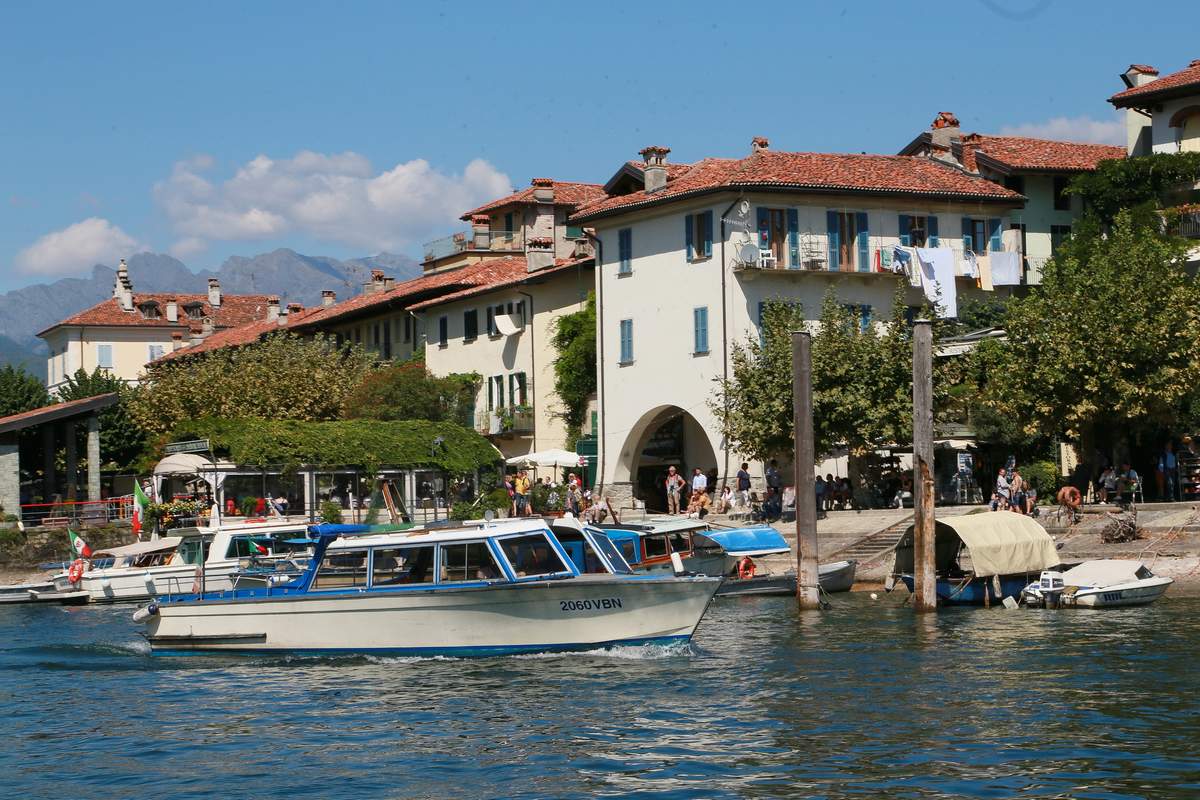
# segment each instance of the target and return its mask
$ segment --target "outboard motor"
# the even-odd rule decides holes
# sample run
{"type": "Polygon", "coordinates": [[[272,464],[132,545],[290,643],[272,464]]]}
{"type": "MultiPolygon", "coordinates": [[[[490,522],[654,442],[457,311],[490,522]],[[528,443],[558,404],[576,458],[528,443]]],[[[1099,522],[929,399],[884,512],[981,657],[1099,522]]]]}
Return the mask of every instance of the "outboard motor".
{"type": "Polygon", "coordinates": [[[1048,569],[1041,573],[1038,586],[1045,608],[1058,608],[1061,603],[1061,598],[1064,588],[1063,572],[1048,569]]]}

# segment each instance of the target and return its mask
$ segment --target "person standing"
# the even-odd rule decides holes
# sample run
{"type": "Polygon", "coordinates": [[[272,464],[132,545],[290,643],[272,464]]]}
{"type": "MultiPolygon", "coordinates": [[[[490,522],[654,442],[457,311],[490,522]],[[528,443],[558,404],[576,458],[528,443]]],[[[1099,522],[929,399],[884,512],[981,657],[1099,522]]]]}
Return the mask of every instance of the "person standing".
{"type": "Polygon", "coordinates": [[[743,462],[736,475],[736,504],[742,508],[748,508],[750,500],[751,477],[748,471],[749,463],[743,462]]]}
{"type": "Polygon", "coordinates": [[[1025,483],[1018,469],[1014,466],[1009,488],[1011,500],[1010,509],[1017,513],[1026,514],[1026,506],[1025,483]]]}
{"type": "Polygon", "coordinates": [[[1176,490],[1178,483],[1178,473],[1177,458],[1171,441],[1167,441],[1158,459],[1157,472],[1158,493],[1159,499],[1174,501],[1176,497],[1176,490]]]}
{"type": "Polygon", "coordinates": [[[668,467],[668,475],[665,482],[665,487],[667,496],[668,510],[669,514],[676,515],[679,513],[680,493],[685,483],[684,479],[677,472],[674,466],[668,467]]]}
{"type": "Polygon", "coordinates": [[[778,464],[776,459],[771,459],[765,474],[766,482],[768,489],[774,489],[776,493],[780,492],[782,487],[780,474],[778,468],[778,464]]]}
{"type": "Polygon", "coordinates": [[[529,502],[530,482],[525,471],[522,470],[518,472],[516,480],[514,484],[516,516],[526,516],[529,512],[529,502]]]}
{"type": "Polygon", "coordinates": [[[699,467],[695,467],[691,487],[693,493],[706,491],[708,483],[707,477],[699,467]]]}

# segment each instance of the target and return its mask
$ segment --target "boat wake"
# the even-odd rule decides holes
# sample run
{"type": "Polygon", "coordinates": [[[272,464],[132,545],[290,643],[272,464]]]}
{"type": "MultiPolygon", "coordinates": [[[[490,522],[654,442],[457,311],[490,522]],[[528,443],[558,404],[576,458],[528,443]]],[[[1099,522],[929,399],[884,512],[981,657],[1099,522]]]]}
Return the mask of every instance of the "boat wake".
{"type": "Polygon", "coordinates": [[[623,645],[576,651],[534,653],[511,656],[517,660],[576,658],[610,658],[620,660],[659,660],[672,658],[693,656],[697,653],[689,642],[672,642],[663,644],[623,645]]]}

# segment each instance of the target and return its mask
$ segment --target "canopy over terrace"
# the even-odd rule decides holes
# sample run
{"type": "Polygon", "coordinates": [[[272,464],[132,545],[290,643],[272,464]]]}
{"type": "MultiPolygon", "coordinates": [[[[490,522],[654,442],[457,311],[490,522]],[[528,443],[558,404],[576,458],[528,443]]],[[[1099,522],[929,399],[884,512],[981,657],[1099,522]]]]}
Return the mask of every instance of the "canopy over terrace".
{"type": "Polygon", "coordinates": [[[99,411],[116,404],[118,400],[117,393],[106,393],[91,397],[55,404],[0,418],[0,505],[9,513],[17,513],[21,503],[19,433],[25,429],[41,427],[44,474],[42,489],[43,496],[48,502],[55,494],[56,428],[61,423],[66,429],[67,499],[73,499],[75,491],[75,477],[78,467],[74,430],[79,420],[87,420],[87,499],[95,501],[100,500],[100,440],[99,411]]]}

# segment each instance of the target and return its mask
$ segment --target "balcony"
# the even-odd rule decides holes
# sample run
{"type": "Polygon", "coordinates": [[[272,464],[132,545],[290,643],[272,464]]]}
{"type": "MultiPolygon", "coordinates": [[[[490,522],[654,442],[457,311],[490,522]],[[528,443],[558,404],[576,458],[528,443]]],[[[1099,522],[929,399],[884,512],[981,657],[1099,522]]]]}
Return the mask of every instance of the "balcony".
{"type": "Polygon", "coordinates": [[[1179,219],[1178,228],[1179,235],[1185,238],[1192,239],[1200,239],[1200,211],[1181,214],[1179,219]]]}
{"type": "Polygon", "coordinates": [[[479,433],[488,436],[511,436],[534,433],[534,416],[531,408],[526,406],[517,406],[496,409],[491,411],[476,412],[474,429],[479,433]]]}
{"type": "Polygon", "coordinates": [[[522,252],[524,245],[522,231],[512,231],[494,230],[488,232],[488,246],[484,248],[476,247],[473,231],[468,230],[437,239],[425,244],[423,250],[423,261],[427,262],[439,260],[456,254],[469,251],[478,252],[522,252]]]}

